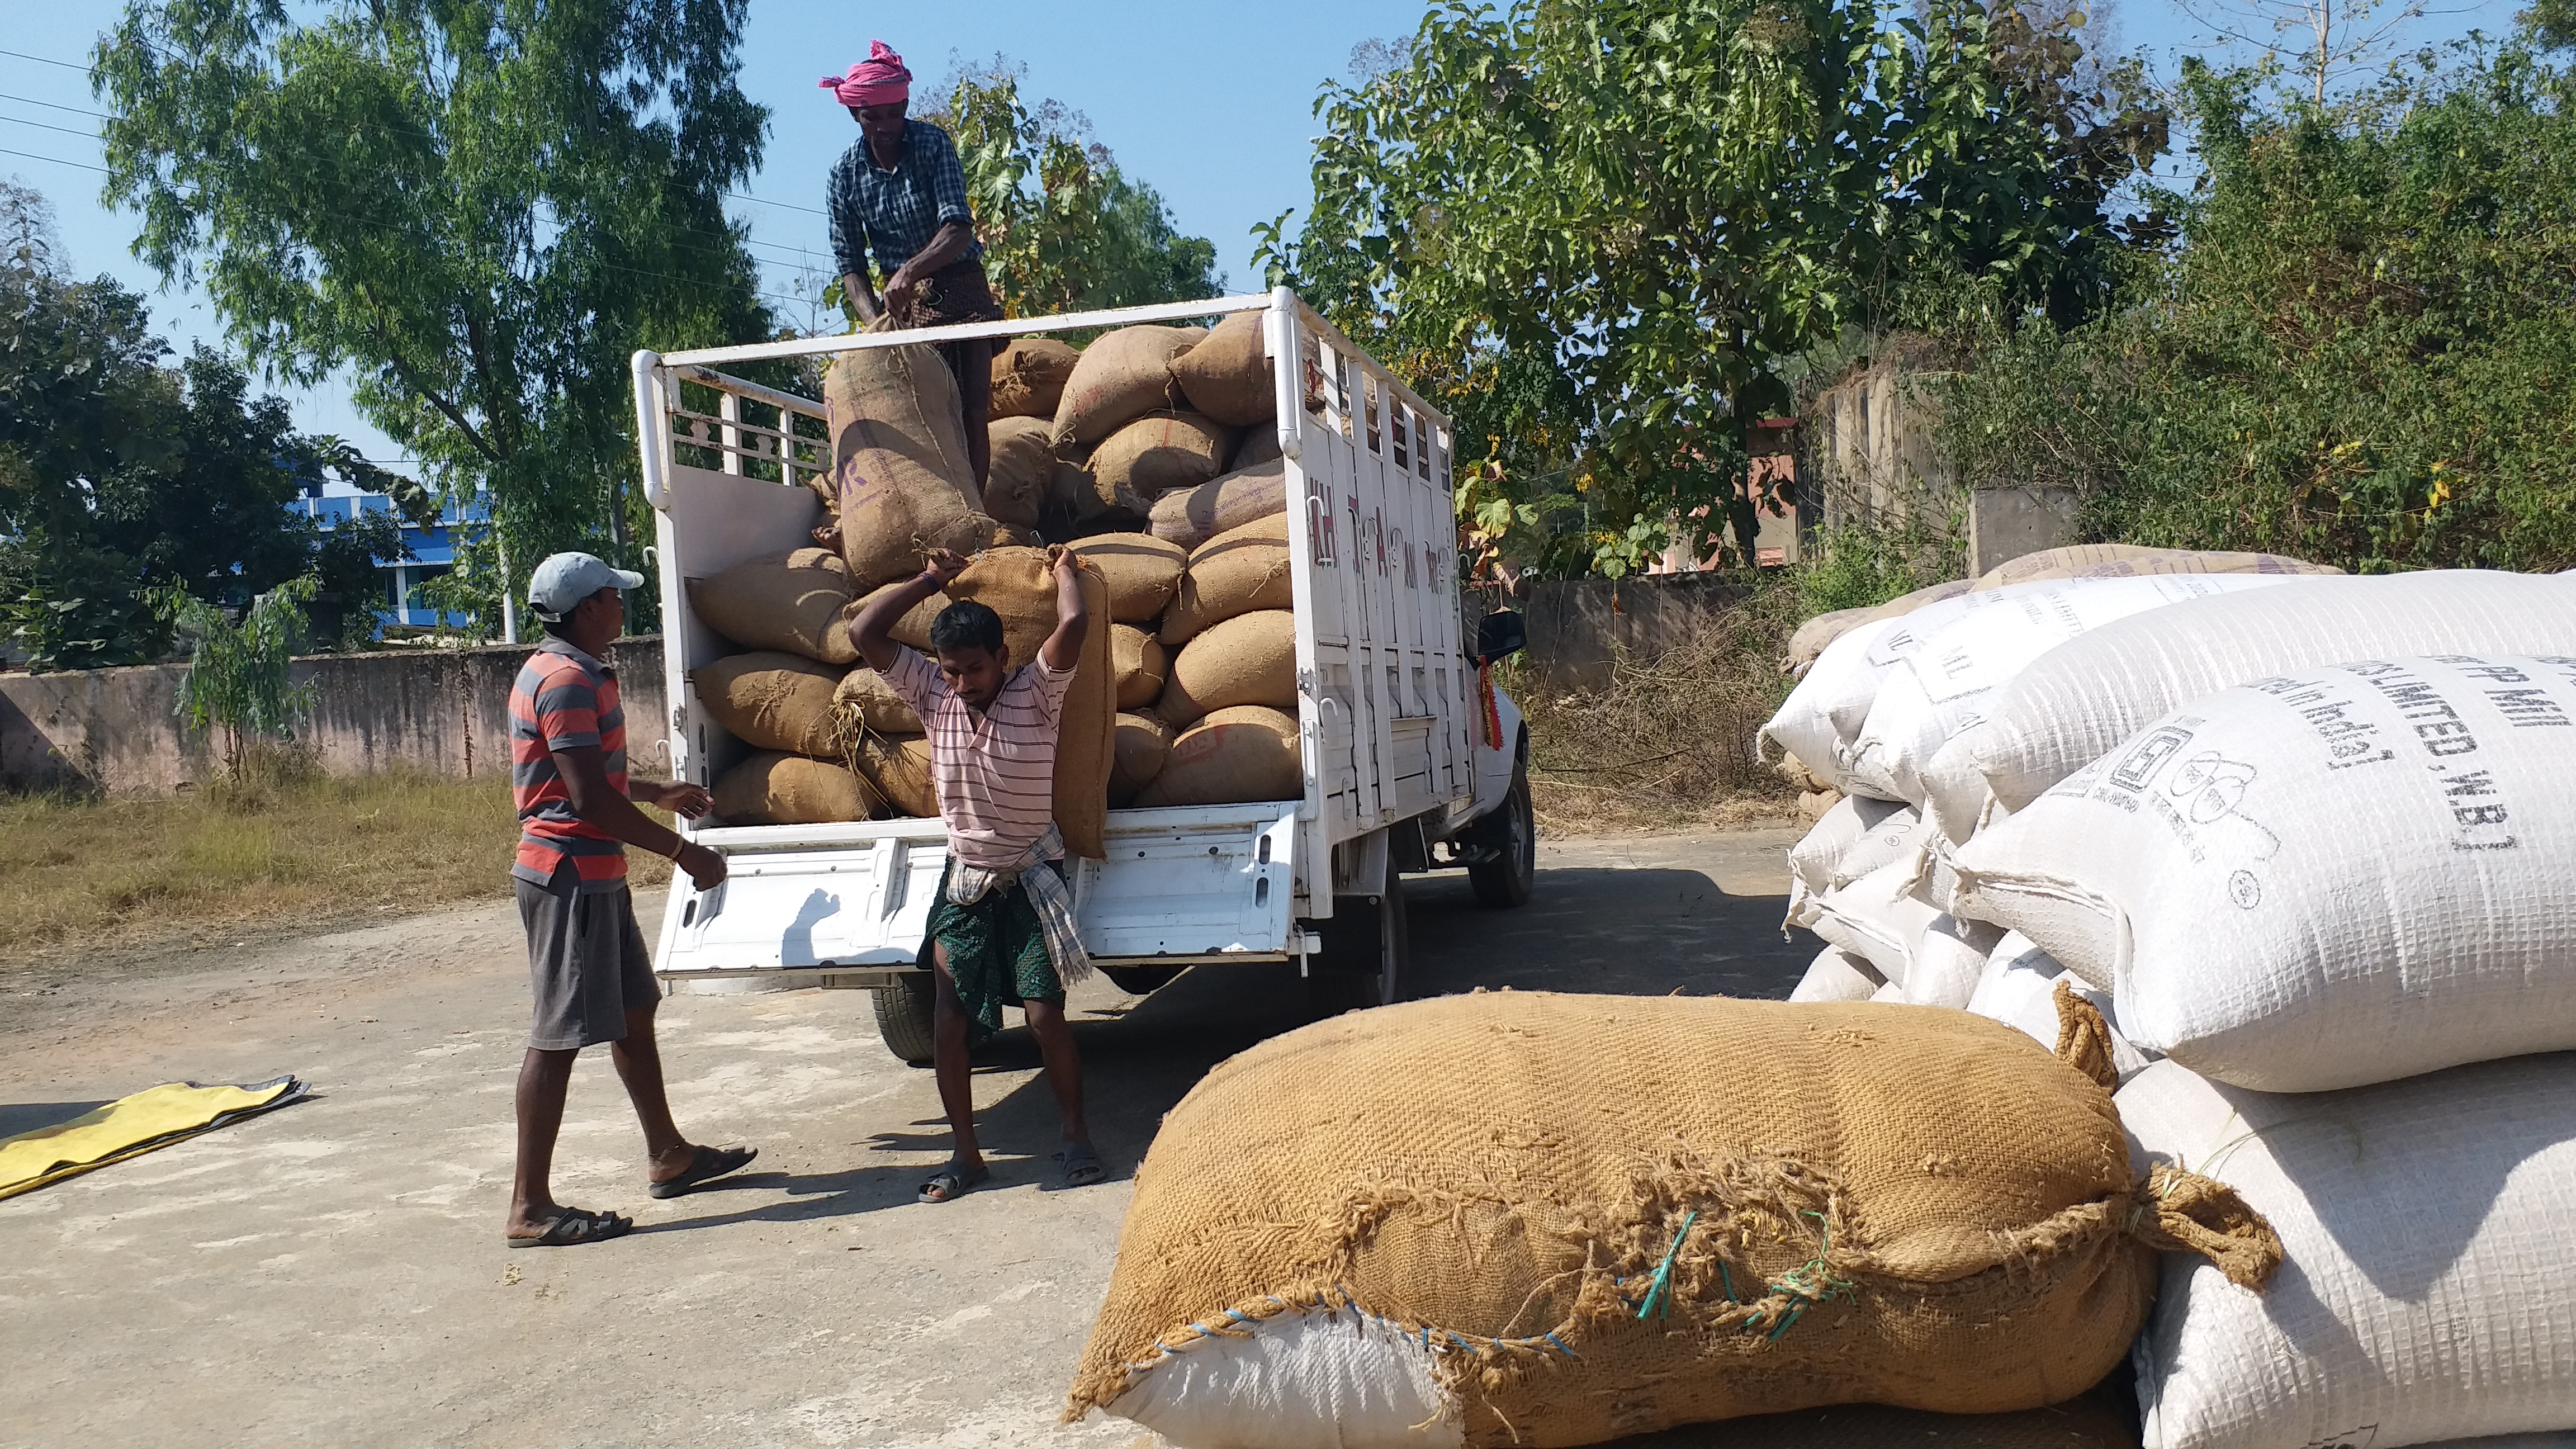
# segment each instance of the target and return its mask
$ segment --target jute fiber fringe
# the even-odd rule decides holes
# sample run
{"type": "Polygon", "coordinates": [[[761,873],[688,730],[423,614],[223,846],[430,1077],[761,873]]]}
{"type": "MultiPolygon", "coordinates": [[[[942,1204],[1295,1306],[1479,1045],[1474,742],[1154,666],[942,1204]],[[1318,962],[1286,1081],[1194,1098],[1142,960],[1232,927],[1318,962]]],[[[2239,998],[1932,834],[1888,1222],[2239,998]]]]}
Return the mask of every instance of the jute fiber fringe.
{"type": "Polygon", "coordinates": [[[1342,1016],[1265,1042],[1215,1068],[1169,1115],[1138,1176],[1111,1285],[1070,1393],[1068,1417],[1107,1405],[1166,1361],[1285,1313],[1360,1314],[1421,1341],[1472,1445],[1579,1445],[1689,1423],[1863,1400],[1952,1413],[2002,1412],[2054,1403],[2090,1389],[2126,1354],[2153,1297],[2159,1246],[2217,1247],[2231,1276],[2259,1284],[2279,1257],[2268,1228],[2220,1186],[2179,1172],[2137,1180],[2109,1093],[1998,1022],[1915,1007],[1481,992],[1342,1016]]]}

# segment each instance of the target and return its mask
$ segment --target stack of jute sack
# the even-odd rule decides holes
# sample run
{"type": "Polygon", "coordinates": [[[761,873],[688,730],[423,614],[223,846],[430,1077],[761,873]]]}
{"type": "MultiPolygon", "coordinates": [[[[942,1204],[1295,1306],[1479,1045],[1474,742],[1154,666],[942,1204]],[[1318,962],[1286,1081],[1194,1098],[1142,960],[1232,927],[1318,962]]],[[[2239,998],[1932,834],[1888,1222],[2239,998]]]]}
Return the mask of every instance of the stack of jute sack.
{"type": "MultiPolygon", "coordinates": [[[[1840,822],[1854,849],[1904,809],[1917,811],[1911,861],[1853,857],[1924,911],[1995,940],[1965,1005],[2049,1040],[2061,1030],[2049,998],[2078,995],[2105,1010],[2118,1104],[2139,1167],[2178,1165],[2222,1175],[2278,1230],[2286,1258],[2276,1282],[2259,1296],[2169,1259],[2157,1309],[2133,1356],[2149,1449],[2299,1449],[2316,1444],[2404,1445],[2576,1429],[2576,1230],[2563,1209],[2576,1181],[2576,828],[2576,579],[2452,571],[2366,579],[2320,579],[2178,603],[2094,628],[2028,663],[1913,773],[1913,799],[1840,822]]],[[[1867,984],[1863,968],[1831,951],[1801,988],[1810,997],[1849,996],[1867,984]]],[[[1810,839],[1801,885],[1850,891],[1831,840],[1810,839]]]]}
{"type": "Polygon", "coordinates": [[[912,344],[843,353],[825,379],[835,466],[817,485],[840,545],[753,561],[688,584],[698,618],[745,650],[692,673],[708,713],[758,753],[718,779],[716,816],[729,823],[816,823],[937,813],[920,721],[851,651],[845,626],[873,594],[915,576],[933,548],[974,556],[956,586],[907,613],[892,633],[901,642],[928,651],[930,622],[951,598],[981,598],[1001,614],[1013,663],[1026,663],[1054,623],[1054,594],[1037,544],[1068,541],[1100,577],[1090,650],[1068,700],[1057,769],[1057,818],[1076,853],[1094,856],[1107,808],[1293,798],[1302,792],[1284,492],[1270,379],[1257,313],[1236,315],[1214,329],[1139,327],[1110,332],[1080,352],[1049,338],[1016,339],[994,358],[989,483],[973,485],[954,380],[935,348],[912,344]]]}
{"type": "Polygon", "coordinates": [[[2278,1262],[2273,1234],[2220,1183],[2174,1168],[2134,1169],[2100,1063],[2087,1070],[2034,1049],[2016,1030],[1966,1014],[1894,1006],[1478,992],[1338,1017],[1270,1040],[1217,1066],[1168,1115],[1139,1172],[1109,1288],[1071,1389],[1068,1419],[1099,1411],[1138,1420],[1181,1449],[1591,1444],[1684,1423],[1866,1402],[1953,1414],[2013,1413],[2082,1395],[2118,1366],[2149,1312],[2162,1248],[2202,1253],[2251,1291],[2278,1262]]]}

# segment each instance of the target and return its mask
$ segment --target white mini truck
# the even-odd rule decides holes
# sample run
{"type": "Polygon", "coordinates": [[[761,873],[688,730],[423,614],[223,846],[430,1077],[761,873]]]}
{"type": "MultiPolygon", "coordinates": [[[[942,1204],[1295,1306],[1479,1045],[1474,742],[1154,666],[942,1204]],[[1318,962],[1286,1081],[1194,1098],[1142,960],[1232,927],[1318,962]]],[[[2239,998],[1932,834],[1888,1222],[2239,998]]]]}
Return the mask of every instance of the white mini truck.
{"type": "MultiPolygon", "coordinates": [[[[1081,935],[1097,962],[1124,990],[1150,991],[1189,967],[1296,961],[1325,1011],[1395,1000],[1408,950],[1401,875],[1463,864],[1485,905],[1518,906],[1534,887],[1535,841],[1521,712],[1479,669],[1522,645],[1519,616],[1491,614],[1463,646],[1448,422],[1283,287],[1272,294],[987,323],[634,356],[643,484],[656,516],[672,775],[706,785],[750,751],[700,709],[689,672],[735,649],[694,616],[684,581],[807,545],[823,511],[810,479],[832,473],[823,405],[721,370],[764,371],[867,347],[1179,322],[1261,310],[1276,384],[1292,556],[1303,793],[1272,802],[1111,811],[1104,860],[1080,860],[1071,877],[1081,935]]],[[[872,990],[886,1046],[911,1063],[930,1059],[932,994],[920,947],[945,858],[941,821],[912,818],[835,824],[682,827],[728,860],[729,880],[703,894],[676,879],[660,933],[657,970],[668,983],[750,978],[872,990]]]]}

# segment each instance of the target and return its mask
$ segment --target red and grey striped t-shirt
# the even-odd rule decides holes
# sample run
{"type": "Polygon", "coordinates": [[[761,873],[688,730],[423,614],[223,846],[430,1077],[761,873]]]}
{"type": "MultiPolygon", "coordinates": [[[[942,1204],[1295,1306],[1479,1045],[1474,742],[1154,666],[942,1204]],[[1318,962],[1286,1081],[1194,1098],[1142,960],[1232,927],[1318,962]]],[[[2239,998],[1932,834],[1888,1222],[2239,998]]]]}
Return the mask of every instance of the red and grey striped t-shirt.
{"type": "Polygon", "coordinates": [[[909,703],[924,723],[932,754],[932,772],[952,857],[966,864],[987,869],[1007,868],[1044,834],[1052,820],[1052,780],[1063,702],[1076,671],[1051,671],[1041,658],[1012,672],[988,711],[976,713],[954,692],[935,664],[915,650],[899,645],[897,662],[882,674],[886,684],[909,703]]]}
{"type": "Polygon", "coordinates": [[[509,698],[514,799],[523,830],[511,874],[540,885],[548,884],[564,861],[574,864],[580,891],[611,890],[626,885],[627,866],[622,843],[578,817],[553,751],[597,746],[609,787],[622,794],[628,789],[625,728],[615,670],[562,640],[549,638],[520,670],[509,698]]]}

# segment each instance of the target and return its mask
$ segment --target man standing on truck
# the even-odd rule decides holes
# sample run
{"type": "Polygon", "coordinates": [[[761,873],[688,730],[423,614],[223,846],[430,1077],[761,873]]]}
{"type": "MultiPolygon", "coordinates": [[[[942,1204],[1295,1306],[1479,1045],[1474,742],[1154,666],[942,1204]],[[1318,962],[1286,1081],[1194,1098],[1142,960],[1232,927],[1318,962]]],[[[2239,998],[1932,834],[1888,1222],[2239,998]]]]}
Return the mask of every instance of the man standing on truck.
{"type": "Polygon", "coordinates": [[[1090,1141],[1083,1109],[1079,1059],[1064,1013],[1066,985],[1090,973],[1063,875],[1064,841],[1052,817],[1053,778],[1061,712],[1090,628],[1077,559],[1059,547],[1051,559],[1056,588],[1056,624],[1032,661],[1013,669],[1001,620],[989,606],[973,600],[951,603],[936,616],[929,632],[937,664],[889,637],[896,620],[955,580],[967,561],[946,550],[932,551],[920,575],[879,595],[849,624],[858,654],[919,714],[931,745],[932,771],[947,836],[947,863],[926,931],[935,984],[934,1068],[954,1144],[951,1159],[921,1185],[920,1201],[950,1202],[989,1178],[974,1130],[970,1050],[999,1029],[1002,1006],[1021,1005],[1061,1112],[1063,1182],[1074,1187],[1100,1181],[1106,1169],[1090,1141]]]}
{"type": "Polygon", "coordinates": [[[627,887],[624,843],[670,857],[703,892],[727,875],[723,858],[645,817],[636,800],[696,819],[712,804],[707,789],[686,783],[629,781],[618,678],[602,658],[625,625],[620,591],[641,586],[643,578],[584,553],[558,553],[541,562],[530,577],[529,603],[549,636],[518,674],[510,696],[513,790],[522,832],[512,871],[528,943],[535,1000],[534,1024],[517,1083],[517,1158],[505,1235],[510,1248],[585,1244],[621,1236],[633,1226],[623,1215],[562,1206],[550,1196],[550,1169],[575,1057],[583,1047],[606,1042],[646,1135],[649,1195],[670,1198],[748,1164],[755,1149],[700,1147],[685,1140],[670,1115],[653,1027],[659,991],[627,887]]]}
{"type": "MultiPolygon", "coordinates": [[[[989,288],[968,202],[962,166],[953,139],[936,124],[907,118],[911,72],[882,40],[871,41],[871,58],[819,83],[847,107],[863,135],[830,171],[826,199],[832,245],[844,294],[864,324],[890,313],[897,326],[933,326],[999,320],[1003,315],[989,288]],[[886,278],[882,303],[867,274],[869,253],[886,278]]],[[[965,437],[977,488],[985,487],[989,469],[990,340],[941,344],[939,349],[958,383],[965,437]]]]}

